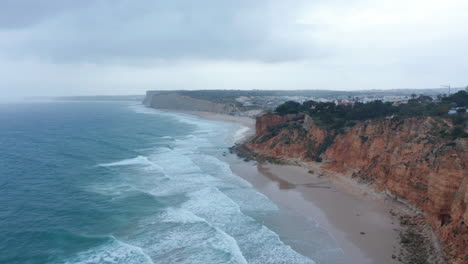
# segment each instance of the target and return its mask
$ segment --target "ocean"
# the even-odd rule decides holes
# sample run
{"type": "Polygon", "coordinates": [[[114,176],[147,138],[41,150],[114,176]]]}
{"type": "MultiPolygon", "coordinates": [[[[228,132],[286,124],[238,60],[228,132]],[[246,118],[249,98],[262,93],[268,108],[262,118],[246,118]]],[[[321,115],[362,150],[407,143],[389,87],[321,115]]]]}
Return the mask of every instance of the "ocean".
{"type": "Polygon", "coordinates": [[[279,220],[287,218],[277,206],[265,196],[257,191],[246,181],[234,174],[223,157],[229,154],[228,149],[246,130],[239,124],[205,120],[189,115],[162,112],[144,107],[136,102],[44,102],[38,103],[0,104],[0,263],[263,263],[333,263],[321,260],[340,255],[340,251],[326,235],[314,237],[290,234],[307,234],[305,230],[283,231],[279,220]],[[300,246],[308,239],[314,244],[317,252],[308,254],[311,247],[300,246]]]}

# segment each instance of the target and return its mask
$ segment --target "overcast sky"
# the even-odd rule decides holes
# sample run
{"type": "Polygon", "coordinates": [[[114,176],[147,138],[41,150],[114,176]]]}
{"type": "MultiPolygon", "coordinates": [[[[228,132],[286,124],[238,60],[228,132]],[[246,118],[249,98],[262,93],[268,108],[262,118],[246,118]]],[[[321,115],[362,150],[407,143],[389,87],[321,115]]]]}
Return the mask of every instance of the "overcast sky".
{"type": "Polygon", "coordinates": [[[443,84],[458,86],[468,86],[468,0],[462,0],[266,0],[165,0],[0,0],[0,97],[112,94],[140,94],[149,89],[328,89],[341,90],[407,88],[436,88],[443,84]]]}

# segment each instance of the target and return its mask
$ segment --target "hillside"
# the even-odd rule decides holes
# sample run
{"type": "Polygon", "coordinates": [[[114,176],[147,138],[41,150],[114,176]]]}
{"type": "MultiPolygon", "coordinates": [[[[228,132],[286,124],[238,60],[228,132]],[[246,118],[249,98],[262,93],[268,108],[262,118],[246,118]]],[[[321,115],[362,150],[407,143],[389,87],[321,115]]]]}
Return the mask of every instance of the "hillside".
{"type": "Polygon", "coordinates": [[[239,108],[233,103],[221,102],[217,102],[210,100],[197,98],[182,94],[183,93],[169,92],[158,92],[148,91],[145,98],[143,102],[145,106],[160,109],[172,110],[187,111],[202,111],[209,112],[226,114],[230,114],[239,111],[239,108]]]}

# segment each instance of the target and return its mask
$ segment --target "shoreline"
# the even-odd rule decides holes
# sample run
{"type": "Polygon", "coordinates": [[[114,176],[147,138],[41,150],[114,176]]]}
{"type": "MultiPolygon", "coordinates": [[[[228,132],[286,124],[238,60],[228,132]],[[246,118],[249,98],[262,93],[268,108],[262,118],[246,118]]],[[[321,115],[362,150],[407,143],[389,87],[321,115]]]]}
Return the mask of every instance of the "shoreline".
{"type": "Polygon", "coordinates": [[[302,216],[313,220],[326,230],[335,240],[344,253],[348,263],[402,263],[397,259],[401,249],[399,236],[400,228],[398,218],[390,213],[391,207],[342,190],[336,186],[330,179],[310,173],[306,168],[293,165],[281,165],[268,163],[260,164],[252,162],[237,161],[233,158],[230,162],[233,172],[240,177],[250,182],[255,188],[281,207],[294,211],[302,216]]]}
{"type": "Polygon", "coordinates": [[[193,115],[203,119],[215,121],[221,121],[235,123],[248,128],[249,129],[242,139],[243,141],[247,139],[255,134],[255,119],[249,117],[241,116],[236,116],[211,112],[197,111],[175,110],[163,109],[157,109],[157,110],[165,112],[180,113],[184,114],[193,115]]]}
{"type": "MultiPolygon", "coordinates": [[[[354,183],[350,183],[350,179],[323,173],[318,164],[282,165],[267,163],[247,162],[233,154],[223,158],[225,158],[234,173],[250,183],[259,191],[282,208],[290,210],[307,219],[311,219],[326,230],[334,239],[343,252],[348,263],[364,264],[369,263],[402,263],[398,258],[401,251],[399,235],[402,229],[397,216],[390,213],[402,206],[396,202],[376,196],[370,188],[365,188],[354,183]],[[310,173],[311,169],[315,173],[310,173]]],[[[238,142],[244,141],[255,134],[255,119],[208,112],[162,110],[164,111],[188,114],[197,116],[203,119],[237,123],[249,129],[238,142]]]]}

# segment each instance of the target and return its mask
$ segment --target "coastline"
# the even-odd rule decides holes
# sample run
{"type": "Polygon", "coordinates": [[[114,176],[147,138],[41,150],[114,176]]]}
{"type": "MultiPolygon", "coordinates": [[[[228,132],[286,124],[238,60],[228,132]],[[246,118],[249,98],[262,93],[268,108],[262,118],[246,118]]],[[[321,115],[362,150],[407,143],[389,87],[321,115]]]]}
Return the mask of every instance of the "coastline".
{"type": "MultiPolygon", "coordinates": [[[[267,163],[247,162],[233,154],[225,157],[234,173],[247,181],[281,208],[293,211],[305,218],[312,220],[325,229],[342,249],[348,263],[402,263],[397,259],[401,250],[399,234],[401,230],[397,216],[391,213],[400,205],[393,201],[384,200],[372,194],[372,190],[365,190],[360,186],[353,184],[338,176],[329,175],[325,177],[317,165],[315,169],[314,164],[282,165],[267,163]],[[311,169],[315,173],[310,173],[311,169]]],[[[208,112],[163,110],[167,111],[194,115],[204,119],[237,123],[249,129],[242,134],[242,139],[237,142],[247,139],[255,134],[255,120],[251,118],[226,115],[208,112]]]]}
{"type": "Polygon", "coordinates": [[[175,110],[161,109],[157,109],[164,112],[180,113],[183,114],[193,115],[203,119],[215,121],[220,121],[234,123],[241,125],[241,128],[232,135],[234,139],[234,143],[239,143],[245,141],[251,137],[255,135],[255,119],[249,117],[235,116],[210,112],[198,111],[175,110]]]}
{"type": "Polygon", "coordinates": [[[240,116],[236,116],[224,114],[210,112],[198,111],[173,110],[165,109],[157,109],[157,110],[165,112],[179,113],[193,115],[207,120],[222,121],[237,123],[241,125],[249,128],[250,132],[247,134],[252,135],[255,133],[255,119],[248,117],[240,116]]]}

